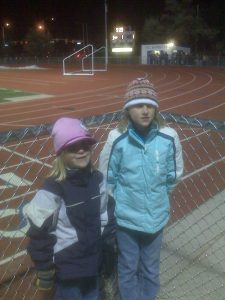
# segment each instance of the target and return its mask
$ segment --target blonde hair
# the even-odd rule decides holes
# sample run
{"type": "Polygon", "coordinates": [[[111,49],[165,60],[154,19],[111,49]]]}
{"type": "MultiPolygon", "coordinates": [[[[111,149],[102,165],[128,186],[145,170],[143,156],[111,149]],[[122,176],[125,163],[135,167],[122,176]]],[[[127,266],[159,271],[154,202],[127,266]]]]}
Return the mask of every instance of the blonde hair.
{"type": "MultiPolygon", "coordinates": [[[[64,159],[65,151],[63,151],[59,154],[61,155],[56,156],[56,157],[52,164],[52,169],[50,173],[49,172],[48,177],[53,177],[57,180],[55,181],[62,181],[66,179],[67,173],[67,168],[65,164],[64,159]]],[[[93,166],[92,162],[90,161],[89,165],[91,170],[94,170],[95,168],[93,166]]]]}
{"type": "MultiPolygon", "coordinates": [[[[127,109],[122,112],[122,116],[120,120],[118,125],[118,129],[121,133],[125,131],[126,131],[127,127],[128,127],[129,119],[129,110],[127,109]]],[[[155,115],[152,122],[156,122],[159,126],[161,128],[166,126],[166,122],[165,121],[159,114],[158,110],[155,110],[155,115]]]]}
{"type": "Polygon", "coordinates": [[[52,169],[48,176],[51,177],[55,177],[57,181],[61,181],[65,179],[66,179],[66,167],[64,161],[64,151],[62,151],[60,155],[56,156],[55,160],[54,160],[52,165],[52,169]]]}

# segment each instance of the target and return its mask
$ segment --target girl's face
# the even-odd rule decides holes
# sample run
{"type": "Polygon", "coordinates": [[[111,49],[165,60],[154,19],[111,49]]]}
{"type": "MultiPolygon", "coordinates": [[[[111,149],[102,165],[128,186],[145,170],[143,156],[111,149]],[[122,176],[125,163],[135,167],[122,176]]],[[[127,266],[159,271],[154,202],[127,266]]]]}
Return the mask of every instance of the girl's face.
{"type": "Polygon", "coordinates": [[[80,141],[67,147],[64,151],[64,160],[65,166],[71,169],[81,169],[87,167],[91,160],[91,155],[92,145],[87,141],[80,141]]]}
{"type": "Polygon", "coordinates": [[[149,128],[150,125],[154,118],[156,111],[156,109],[152,106],[144,104],[140,104],[138,105],[132,106],[129,108],[128,109],[128,113],[131,120],[134,124],[136,128],[142,132],[149,128]]]}

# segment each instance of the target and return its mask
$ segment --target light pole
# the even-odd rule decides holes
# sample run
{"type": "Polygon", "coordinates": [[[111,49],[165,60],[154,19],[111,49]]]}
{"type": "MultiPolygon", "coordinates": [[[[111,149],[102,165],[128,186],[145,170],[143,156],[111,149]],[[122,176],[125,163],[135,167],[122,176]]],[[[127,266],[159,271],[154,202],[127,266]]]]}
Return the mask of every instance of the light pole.
{"type": "Polygon", "coordinates": [[[2,39],[3,47],[5,47],[5,27],[9,27],[11,25],[8,23],[4,23],[2,26],[2,39]]]}
{"type": "Polygon", "coordinates": [[[105,2],[105,59],[106,69],[108,65],[108,44],[107,29],[107,14],[108,10],[107,5],[107,0],[105,0],[104,4],[105,2]]]}
{"type": "Polygon", "coordinates": [[[87,23],[77,22],[76,23],[76,24],[80,24],[82,27],[82,45],[83,47],[87,45],[88,43],[88,34],[87,23]]]}
{"type": "Polygon", "coordinates": [[[83,46],[82,44],[83,48],[86,44],[85,39],[85,23],[81,23],[82,25],[82,36],[83,46]]]}

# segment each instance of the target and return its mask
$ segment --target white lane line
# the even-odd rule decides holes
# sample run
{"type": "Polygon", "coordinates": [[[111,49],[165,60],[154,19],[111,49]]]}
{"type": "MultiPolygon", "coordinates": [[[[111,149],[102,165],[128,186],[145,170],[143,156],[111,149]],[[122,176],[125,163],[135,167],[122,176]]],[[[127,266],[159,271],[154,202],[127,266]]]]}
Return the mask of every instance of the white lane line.
{"type": "MultiPolygon", "coordinates": [[[[185,95],[190,94],[198,90],[202,89],[207,86],[211,83],[213,79],[212,80],[212,76],[209,75],[210,79],[204,84],[193,89],[191,89],[182,93],[177,94],[173,96],[164,98],[160,100],[162,101],[159,102],[163,102],[167,100],[172,99],[185,95]]],[[[204,96],[204,98],[208,97],[208,95],[206,96],[204,96]]],[[[217,91],[216,94],[218,91],[217,89],[217,91]]],[[[177,88],[179,88],[178,86],[177,88]]]]}
{"type": "MultiPolygon", "coordinates": [[[[202,99],[208,98],[208,97],[216,94],[222,90],[225,89],[225,87],[222,88],[212,93],[207,95],[193,100],[188,102],[173,106],[163,110],[164,111],[169,110],[186,105],[187,105],[194,102],[199,101],[202,99]]],[[[75,104],[70,103],[65,105],[62,104],[65,102],[67,102],[75,99],[67,99],[61,101],[59,106],[56,105],[58,101],[54,101],[54,108],[56,108],[60,109],[69,107],[73,106],[75,104]]],[[[94,99],[92,100],[82,101],[82,98],[86,98],[85,99],[92,97],[93,99],[93,95],[91,95],[84,97],[84,96],[80,98],[80,102],[77,102],[75,105],[88,104],[98,101],[99,100],[94,99]]],[[[173,99],[181,95],[187,94],[197,90],[201,88],[197,88],[191,91],[188,91],[184,93],[170,97],[164,98],[160,100],[160,103],[164,101],[169,99],[173,99]]],[[[23,114],[28,114],[33,112],[33,110],[31,110],[21,113],[7,114],[9,115],[4,114],[4,117],[9,116],[17,116],[23,114]]],[[[39,112],[46,111],[46,107],[42,109],[36,110],[37,113],[37,111],[39,112]]],[[[104,107],[107,107],[113,105],[112,103],[110,104],[106,104],[105,102],[104,107]]],[[[114,104],[118,104],[122,102],[123,104],[123,99],[122,101],[116,102],[114,102],[114,104]]],[[[96,106],[89,109],[95,108],[102,107],[102,105],[98,106],[96,106]]],[[[75,111],[84,111],[84,109],[80,110],[76,110],[76,108],[75,107],[75,111]]],[[[1,125],[10,124],[6,122],[1,125]]],[[[41,117],[36,117],[38,118],[30,118],[33,119],[38,119],[41,117]]],[[[13,121],[10,123],[14,123],[18,121],[13,121]]],[[[29,119],[22,119],[26,121],[29,119]]],[[[60,115],[61,113],[57,114],[54,115],[60,115]]]]}
{"type": "Polygon", "coordinates": [[[214,161],[209,164],[202,167],[190,173],[189,173],[181,178],[181,180],[184,180],[196,174],[206,170],[212,166],[222,161],[224,161],[225,163],[225,156],[223,157],[218,160],[214,161]]]}
{"type": "MultiPolygon", "coordinates": [[[[207,134],[209,131],[210,133],[210,130],[206,130],[197,134],[195,133],[193,133],[192,129],[191,131],[194,135],[188,137],[184,137],[186,138],[180,140],[181,143],[186,142],[199,136],[207,134]]],[[[184,130],[185,129],[180,130],[183,132],[184,130]]],[[[186,128],[185,131],[187,131],[186,128]]],[[[198,128],[201,129],[203,128],[198,128]]],[[[188,130],[190,130],[189,128],[188,130]]]]}
{"type": "Polygon", "coordinates": [[[34,95],[24,96],[14,97],[6,98],[3,99],[13,102],[17,102],[28,101],[40,99],[45,99],[49,98],[54,97],[53,95],[43,94],[32,94],[34,95]]]}
{"type": "Polygon", "coordinates": [[[24,158],[32,162],[35,162],[42,165],[42,166],[46,166],[51,168],[52,167],[51,165],[44,162],[39,161],[41,160],[35,159],[24,154],[22,154],[16,151],[13,151],[4,146],[0,146],[0,150],[2,149],[6,151],[7,152],[9,152],[15,154],[20,157],[24,158]]]}
{"type": "MultiPolygon", "coordinates": [[[[172,88],[159,92],[160,95],[170,92],[174,90],[179,89],[183,87],[191,84],[196,80],[196,76],[195,75],[190,73],[191,76],[192,74],[192,79],[190,81],[183,83],[185,84],[178,85],[172,88]]],[[[168,84],[167,82],[167,84],[163,84],[162,87],[164,87],[170,84],[168,84]]],[[[157,86],[157,89],[161,87],[159,86],[157,86]]],[[[173,81],[175,82],[171,82],[174,83],[178,80],[173,81]]],[[[182,79],[181,77],[178,79],[182,79]]],[[[178,82],[179,84],[179,81],[178,82]]]]}
{"type": "MultiPolygon", "coordinates": [[[[225,90],[225,87],[220,88],[222,89],[217,90],[217,91],[212,93],[205,96],[200,97],[186,103],[184,103],[170,107],[166,109],[165,109],[161,111],[166,111],[171,110],[175,108],[181,107],[191,104],[195,102],[197,102],[203,99],[205,99],[218,93],[224,90],[225,90]]],[[[224,103],[223,103],[219,105],[224,105],[224,103]]],[[[211,108],[213,109],[216,107],[211,108]]]]}
{"type": "MultiPolygon", "coordinates": [[[[187,105],[194,102],[199,101],[208,97],[211,95],[215,95],[218,92],[224,89],[224,86],[223,88],[206,96],[199,98],[196,99],[187,103],[183,103],[169,108],[162,111],[170,110],[181,106],[187,105]]],[[[161,100],[160,99],[160,103],[166,100],[175,98],[179,96],[180,95],[182,95],[190,93],[208,85],[211,81],[211,78],[207,83],[202,86],[192,90],[186,92],[181,94],[170,97],[165,98],[161,100]]],[[[80,102],[77,102],[76,105],[82,105],[86,103],[90,104],[90,103],[98,101],[96,99],[84,101],[82,101],[81,102],[82,98],[88,99],[87,98],[93,97],[93,95],[90,95],[85,97],[83,96],[80,98],[80,102]]],[[[57,107],[56,104],[59,101],[54,101],[54,104],[55,108],[62,108],[62,103],[69,101],[71,99],[67,99],[60,102],[60,107],[57,107]]],[[[124,101],[118,101],[111,104],[104,104],[104,107],[106,107],[123,102],[124,101]]],[[[20,113],[15,113],[13,114],[9,114],[8,116],[15,116],[20,115],[22,114],[20,113]]],[[[69,104],[64,105],[63,107],[69,107],[74,104],[69,103],[69,104]]],[[[40,112],[42,111],[46,111],[46,110],[45,108],[37,110],[35,110],[40,112]]],[[[34,111],[26,111],[25,113],[22,113],[24,115],[26,113],[27,115],[28,114],[34,111]]],[[[98,106],[96,106],[89,109],[101,107],[102,107],[102,105],[98,106]]],[[[84,109],[78,110],[75,109],[76,113],[78,111],[84,111],[84,109]]],[[[31,120],[34,119],[38,119],[43,117],[37,117],[35,118],[31,118],[31,120]]],[[[51,115],[53,116],[62,114],[60,113],[56,114],[51,115]]],[[[10,123],[14,123],[18,121],[13,121],[10,123]]],[[[24,119],[22,120],[26,121],[29,119],[24,119]]],[[[8,124],[7,121],[6,123],[2,123],[4,124],[8,124]]],[[[5,114],[4,117],[7,116],[5,114]]],[[[89,110],[87,109],[85,109],[85,110],[89,110]]],[[[48,114],[47,117],[49,116],[48,114]]]]}
{"type": "MultiPolygon", "coordinates": [[[[79,110],[76,109],[75,111],[76,113],[79,112],[93,111],[95,109],[101,108],[105,108],[111,106],[115,106],[115,104],[118,104],[123,103],[123,99],[122,101],[118,101],[111,103],[107,105],[104,104],[88,108],[79,109],[79,110]]],[[[13,124],[15,126],[19,126],[19,122],[30,121],[34,120],[43,119],[43,116],[38,116],[40,117],[35,117],[24,119],[23,119],[20,121],[17,120],[8,122],[1,123],[0,125],[7,126],[11,125],[13,124]]],[[[45,119],[49,117],[59,116],[63,115],[62,114],[61,110],[60,112],[52,114],[45,115],[44,117],[45,119]]],[[[66,115],[74,114],[74,111],[69,111],[69,109],[66,113],[68,114],[66,115]]],[[[23,127],[27,125],[23,123],[23,127]]]]}
{"type": "MultiPolygon", "coordinates": [[[[93,89],[71,93],[55,95],[54,98],[54,104],[59,103],[61,104],[68,101],[68,100],[72,100],[71,101],[75,99],[75,97],[81,96],[81,98],[79,99],[90,97],[96,97],[93,94],[100,92],[102,94],[103,91],[111,91],[113,95],[114,89],[116,89],[121,88],[121,92],[122,94],[122,89],[125,85],[125,83],[123,84],[115,85],[103,87],[95,89],[93,89]]],[[[29,108],[33,108],[34,107],[39,106],[43,107],[44,104],[49,107],[49,102],[45,103],[39,103],[40,102],[36,103],[27,103],[29,104],[29,108]]],[[[11,110],[11,107],[8,107],[12,103],[4,103],[4,106],[8,106],[6,107],[8,108],[1,108],[1,111],[6,111],[11,110]]],[[[27,108],[27,105],[22,106],[21,104],[20,108],[27,108]]],[[[1,81],[1,77],[0,79],[1,81]]]]}
{"type": "Polygon", "coordinates": [[[216,106],[213,106],[213,107],[202,111],[194,114],[189,115],[193,117],[194,116],[195,116],[206,113],[206,112],[214,110],[220,107],[225,105],[225,101],[224,103],[222,103],[216,106]]]}
{"type": "MultiPolygon", "coordinates": [[[[20,163],[16,163],[18,164],[8,165],[10,166],[5,166],[1,168],[0,169],[0,174],[7,171],[8,170],[16,170],[14,169],[21,165],[20,163]]],[[[51,157],[52,156],[48,156],[40,158],[40,161],[44,160],[51,157]]],[[[23,162],[23,166],[31,163],[33,162],[27,161],[25,162],[23,162]]]]}
{"type": "Polygon", "coordinates": [[[30,195],[36,193],[37,190],[35,188],[35,190],[28,192],[27,192],[23,194],[18,195],[13,197],[8,198],[8,199],[2,200],[1,199],[0,204],[8,203],[9,202],[23,198],[27,196],[28,195],[30,195]]]}
{"type": "Polygon", "coordinates": [[[0,260],[0,265],[2,265],[12,262],[16,259],[22,256],[27,255],[27,251],[25,250],[18,252],[15,254],[4,259],[0,260]]]}
{"type": "Polygon", "coordinates": [[[0,179],[7,184],[0,186],[0,190],[3,189],[11,187],[32,186],[32,182],[29,181],[24,178],[17,176],[15,173],[11,172],[7,172],[9,173],[4,173],[0,174],[0,179]]]}
{"type": "MultiPolygon", "coordinates": [[[[199,100],[204,99],[212,95],[214,95],[220,91],[224,89],[223,88],[221,89],[216,91],[206,96],[199,98],[195,99],[192,101],[190,101],[187,103],[182,104],[171,107],[167,109],[163,110],[164,111],[170,110],[175,108],[190,104],[199,100]]],[[[47,117],[51,116],[49,117],[57,116],[61,115],[61,113],[57,113],[55,114],[45,116],[47,117]]],[[[174,98],[179,96],[180,95],[175,95],[177,96],[162,99],[160,102],[165,100],[168,99],[174,98]]],[[[60,104],[63,104],[61,103],[66,102],[71,99],[66,99],[64,100],[60,100],[60,104]]],[[[89,109],[89,110],[92,109],[99,108],[103,107],[101,104],[100,106],[96,106],[89,109]]],[[[11,122],[11,123],[15,123],[19,126],[25,126],[24,124],[22,125],[19,124],[15,121],[11,122]]],[[[8,126],[10,123],[5,122],[1,125],[5,126],[8,126]]],[[[121,101],[114,102],[114,104],[116,104],[123,103],[122,99],[121,101]]],[[[85,103],[95,102],[97,100],[93,100],[91,101],[85,101],[85,103]]],[[[76,110],[76,112],[80,112],[85,111],[87,110],[81,109],[80,110],[76,110]]],[[[71,104],[64,105],[64,107],[69,107],[73,104],[69,103],[71,104]]],[[[106,107],[110,106],[113,104],[106,104],[103,106],[106,107]]],[[[36,118],[32,118],[31,120],[41,119],[38,117],[36,118]]],[[[101,88],[104,89],[108,89],[112,87],[107,87],[105,88],[101,88]]],[[[83,104],[83,102],[82,102],[80,102],[76,105],[83,104]]],[[[56,108],[62,109],[62,107],[57,107],[56,105],[55,109],[56,108]]],[[[29,120],[31,119],[22,119],[25,121],[29,120]]],[[[90,96],[85,97],[85,98],[90,97],[94,97],[89,95],[90,96]]],[[[55,105],[58,101],[54,102],[55,105]]],[[[120,87],[124,85],[118,85],[120,87]]],[[[191,93],[191,91],[188,91],[188,93],[191,93]]],[[[66,113],[70,113],[69,111],[66,113]]],[[[214,109],[213,107],[211,110],[214,109]]],[[[61,95],[58,96],[61,97],[61,95]]],[[[82,97],[83,99],[84,97],[84,96],[82,97]]],[[[84,92],[79,92],[82,93],[84,92]]],[[[207,84],[209,84],[208,82],[207,84]]],[[[89,90],[88,92],[90,92],[89,90]]],[[[9,116],[11,116],[10,114],[9,116]]],[[[202,86],[201,87],[202,89],[202,86]]]]}

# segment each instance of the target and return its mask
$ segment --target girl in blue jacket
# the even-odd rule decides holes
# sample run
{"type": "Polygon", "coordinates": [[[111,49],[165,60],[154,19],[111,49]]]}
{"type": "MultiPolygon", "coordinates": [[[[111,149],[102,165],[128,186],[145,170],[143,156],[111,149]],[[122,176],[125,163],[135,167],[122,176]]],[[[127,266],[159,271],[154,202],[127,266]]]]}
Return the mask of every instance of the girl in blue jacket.
{"type": "Polygon", "coordinates": [[[100,172],[92,168],[91,161],[92,146],[96,141],[79,120],[70,118],[60,118],[54,125],[52,133],[56,159],[51,173],[30,203],[24,209],[24,213],[30,224],[28,235],[30,239],[28,247],[28,251],[34,263],[37,274],[37,286],[40,290],[49,291],[55,284],[54,300],[99,300],[98,276],[102,258],[102,249],[103,239],[113,234],[113,205],[106,194],[106,185],[100,172]]]}
{"type": "Polygon", "coordinates": [[[163,229],[169,220],[170,212],[169,196],[182,175],[183,169],[182,151],[178,136],[175,130],[165,126],[158,116],[158,101],[154,87],[147,79],[137,78],[129,84],[125,97],[124,118],[119,127],[111,131],[100,156],[100,170],[105,171],[108,164],[108,185],[116,203],[115,214],[118,227],[117,232],[117,238],[119,250],[118,267],[118,276],[120,295],[120,300],[154,300],[159,290],[160,284],[159,275],[160,257],[163,229]]]}

